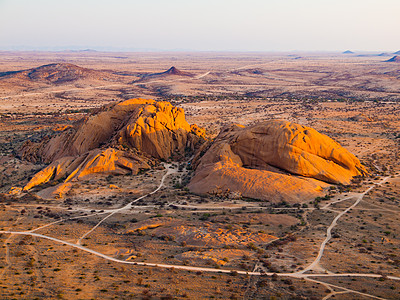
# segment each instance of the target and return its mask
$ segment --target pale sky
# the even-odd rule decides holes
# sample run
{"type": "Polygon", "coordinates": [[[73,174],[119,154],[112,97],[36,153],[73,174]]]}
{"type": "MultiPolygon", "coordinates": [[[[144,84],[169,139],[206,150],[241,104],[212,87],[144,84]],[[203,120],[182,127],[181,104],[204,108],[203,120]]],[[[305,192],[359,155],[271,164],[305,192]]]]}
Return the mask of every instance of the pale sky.
{"type": "Polygon", "coordinates": [[[27,0],[0,0],[0,50],[30,49],[43,50],[79,49],[116,50],[189,50],[212,51],[343,51],[349,49],[357,51],[400,51],[400,0],[195,0],[27,0]]]}

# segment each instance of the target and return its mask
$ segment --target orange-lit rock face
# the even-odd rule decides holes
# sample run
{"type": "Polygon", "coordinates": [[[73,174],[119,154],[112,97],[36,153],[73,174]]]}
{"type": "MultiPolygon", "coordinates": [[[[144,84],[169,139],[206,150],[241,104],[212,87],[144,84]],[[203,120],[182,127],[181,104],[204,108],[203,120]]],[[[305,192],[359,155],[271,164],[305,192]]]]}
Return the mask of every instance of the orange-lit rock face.
{"type": "Polygon", "coordinates": [[[323,188],[327,187],[328,184],[307,178],[301,178],[284,174],[263,170],[250,169],[238,166],[239,164],[218,162],[198,169],[190,183],[189,188],[192,192],[201,194],[206,193],[215,193],[227,191],[241,195],[245,197],[273,202],[285,201],[289,203],[296,203],[306,199],[311,199],[322,195],[323,188]]]}
{"type": "Polygon", "coordinates": [[[29,190],[34,187],[54,180],[58,180],[65,176],[69,171],[72,172],[75,168],[79,166],[80,162],[76,161],[73,157],[63,157],[43,169],[34,176],[27,184],[23,189],[25,190],[29,190]]]}
{"type": "Polygon", "coordinates": [[[57,160],[36,174],[28,183],[24,188],[25,191],[29,190],[36,186],[52,181],[64,179],[62,183],[55,188],[50,190],[59,196],[69,189],[69,182],[83,178],[90,175],[103,174],[123,175],[131,173],[136,175],[140,169],[146,169],[150,168],[147,163],[136,157],[126,152],[109,148],[105,150],[96,149],[77,157],[65,157],[57,160]]]}
{"type": "Polygon", "coordinates": [[[242,126],[234,125],[222,131],[212,146],[198,162],[196,172],[189,186],[192,191],[198,193],[205,193],[217,190],[229,190],[233,192],[239,192],[244,196],[273,201],[285,200],[291,202],[296,202],[320,195],[326,183],[310,179],[312,178],[332,183],[348,184],[354,176],[366,174],[366,170],[356,157],[330,138],[312,129],[296,124],[279,120],[272,120],[246,128],[242,126]],[[291,176],[292,173],[303,177],[291,176]]]}
{"type": "Polygon", "coordinates": [[[69,181],[75,178],[82,178],[89,175],[99,173],[118,175],[123,175],[132,173],[137,174],[140,169],[148,169],[149,167],[145,162],[138,158],[126,152],[109,148],[105,150],[97,149],[90,151],[78,168],[73,171],[68,177],[65,181],[69,181]]]}
{"type": "Polygon", "coordinates": [[[191,132],[192,132],[196,135],[203,138],[206,138],[206,132],[204,128],[200,127],[195,124],[193,124],[189,127],[191,128],[191,132]]]}
{"type": "Polygon", "coordinates": [[[153,100],[137,99],[131,99],[115,105],[112,107],[93,116],[89,116],[85,121],[78,125],[71,131],[57,136],[53,138],[42,148],[41,155],[46,163],[65,156],[74,156],[83,154],[88,151],[97,148],[102,144],[109,143],[120,127],[129,116],[134,113],[143,106],[154,102],[153,100]]]}
{"type": "Polygon", "coordinates": [[[191,126],[186,122],[183,109],[174,107],[169,102],[158,102],[153,105],[146,105],[140,112],[140,116],[133,115],[125,127],[120,133],[119,144],[126,144],[140,151],[147,153],[156,158],[168,158],[175,150],[180,151],[184,150],[187,142],[187,135],[191,130],[191,126]]]}
{"type": "Polygon", "coordinates": [[[244,166],[264,169],[269,166],[274,166],[278,168],[283,169],[291,173],[313,178],[332,183],[349,184],[353,176],[362,175],[367,172],[356,157],[329,137],[318,132],[312,128],[306,127],[294,123],[278,120],[273,120],[238,131],[235,141],[231,143],[232,151],[240,156],[244,166]]]}

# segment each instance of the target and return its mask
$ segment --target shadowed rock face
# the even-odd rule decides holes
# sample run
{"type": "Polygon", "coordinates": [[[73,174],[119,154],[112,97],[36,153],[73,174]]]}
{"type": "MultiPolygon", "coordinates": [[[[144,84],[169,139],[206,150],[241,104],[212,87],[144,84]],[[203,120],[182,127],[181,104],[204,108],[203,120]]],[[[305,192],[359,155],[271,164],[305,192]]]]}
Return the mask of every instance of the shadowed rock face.
{"type": "Polygon", "coordinates": [[[233,192],[238,192],[245,196],[260,199],[295,201],[316,196],[328,185],[323,182],[348,184],[354,176],[364,175],[366,171],[357,158],[330,138],[311,128],[280,120],[272,120],[246,128],[237,124],[222,131],[208,151],[197,162],[196,172],[189,186],[192,191],[198,193],[205,193],[217,190],[229,190],[233,192]],[[302,176],[291,176],[291,174],[302,176]]]}

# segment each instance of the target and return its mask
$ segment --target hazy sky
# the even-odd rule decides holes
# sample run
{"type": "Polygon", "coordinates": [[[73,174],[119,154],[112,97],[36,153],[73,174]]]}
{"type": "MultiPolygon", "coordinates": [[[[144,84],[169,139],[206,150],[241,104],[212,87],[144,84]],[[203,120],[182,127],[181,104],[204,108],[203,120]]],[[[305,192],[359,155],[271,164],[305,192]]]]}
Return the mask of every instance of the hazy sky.
{"type": "Polygon", "coordinates": [[[0,49],[82,49],[86,48],[116,50],[128,49],[181,50],[284,51],[307,50],[342,51],[347,49],[370,51],[400,51],[400,0],[139,0],[0,0],[0,49]]]}

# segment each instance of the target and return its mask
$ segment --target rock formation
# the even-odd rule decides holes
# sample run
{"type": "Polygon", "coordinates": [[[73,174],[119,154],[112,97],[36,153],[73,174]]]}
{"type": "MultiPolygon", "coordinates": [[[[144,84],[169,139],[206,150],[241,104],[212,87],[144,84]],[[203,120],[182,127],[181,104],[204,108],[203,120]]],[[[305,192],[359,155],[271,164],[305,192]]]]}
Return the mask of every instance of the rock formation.
{"type": "Polygon", "coordinates": [[[64,157],[55,161],[36,174],[24,188],[24,190],[28,190],[35,186],[51,181],[56,181],[65,178],[64,183],[82,178],[86,176],[99,173],[116,175],[137,174],[140,169],[149,169],[150,167],[144,160],[127,152],[116,150],[112,148],[109,148],[105,150],[95,149],[88,152],[83,155],[76,157],[64,157]]]}
{"type": "Polygon", "coordinates": [[[204,129],[200,128],[195,125],[191,126],[186,122],[183,109],[172,106],[169,102],[157,102],[153,100],[137,99],[132,99],[120,103],[104,107],[96,114],[87,117],[70,128],[51,138],[46,139],[39,143],[28,142],[21,148],[21,156],[30,161],[49,163],[51,164],[35,175],[24,188],[24,192],[36,186],[52,181],[63,181],[57,188],[53,188],[57,195],[65,192],[70,182],[94,174],[137,174],[140,169],[148,169],[155,159],[167,159],[173,155],[184,154],[185,150],[194,148],[204,136],[204,129]]]}
{"type": "MultiPolygon", "coordinates": [[[[227,193],[276,202],[280,201],[297,202],[323,195],[323,190],[330,184],[348,184],[354,176],[364,175],[366,171],[357,158],[330,138],[310,128],[280,120],[272,120],[245,128],[239,124],[223,129],[214,142],[209,141],[201,146],[194,160],[195,173],[189,185],[191,191],[197,193],[227,193]]],[[[41,192],[46,197],[62,196],[71,187],[71,183],[91,175],[106,174],[136,174],[142,169],[148,169],[159,159],[166,159],[184,154],[187,149],[194,150],[205,137],[204,129],[187,123],[182,109],[173,106],[169,103],[143,99],[133,99],[104,107],[98,113],[88,116],[70,128],[37,144],[29,142],[22,149],[22,156],[31,161],[49,163],[47,167],[35,175],[23,190],[27,191],[39,185],[47,183],[60,183],[41,192]]]]}
{"type": "Polygon", "coordinates": [[[173,153],[182,152],[187,148],[193,148],[202,136],[197,126],[192,127],[186,122],[183,109],[175,107],[167,102],[157,102],[153,100],[139,99],[133,99],[103,108],[101,112],[87,117],[72,128],[52,138],[36,144],[28,142],[21,150],[21,156],[29,161],[49,163],[66,156],[77,156],[105,145],[129,149],[134,149],[158,159],[168,159],[173,153]]]}
{"type": "Polygon", "coordinates": [[[352,117],[348,118],[348,120],[358,122],[373,122],[377,120],[378,119],[374,116],[368,116],[364,114],[361,113],[361,114],[356,115],[352,117]]]}
{"type": "Polygon", "coordinates": [[[133,114],[127,124],[118,134],[118,144],[127,145],[137,150],[148,154],[156,158],[165,159],[171,156],[174,151],[178,152],[182,152],[188,144],[188,133],[192,131],[190,125],[186,122],[183,109],[174,107],[169,102],[157,102],[152,105],[148,105],[133,114]]]}
{"type": "Polygon", "coordinates": [[[41,195],[61,197],[70,189],[71,183],[91,175],[105,174],[118,175],[136,174],[141,170],[150,168],[146,161],[125,151],[116,150],[112,148],[105,149],[107,150],[94,149],[80,156],[74,157],[69,156],[58,159],[43,169],[34,176],[22,190],[27,191],[38,185],[50,182],[61,182],[57,186],[45,189],[41,195]]]}
{"type": "Polygon", "coordinates": [[[190,190],[196,193],[205,193],[223,191],[237,192],[247,197],[276,201],[284,200],[294,202],[321,194],[322,189],[328,185],[323,182],[348,184],[354,176],[364,175],[366,171],[357,158],[330,138],[311,128],[280,120],[271,120],[246,128],[239,125],[234,125],[223,130],[209,149],[201,158],[197,158],[195,164],[196,172],[189,185],[190,190]]]}

